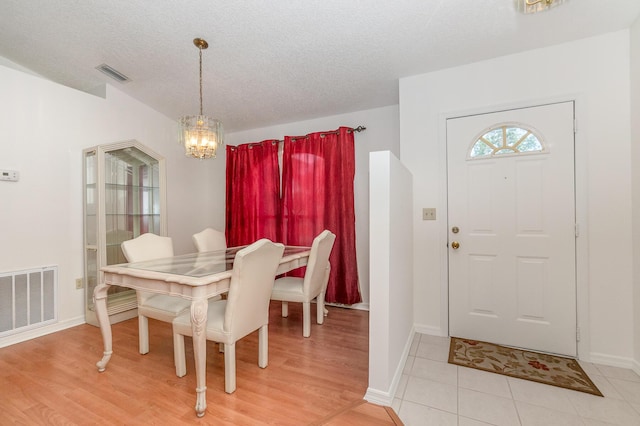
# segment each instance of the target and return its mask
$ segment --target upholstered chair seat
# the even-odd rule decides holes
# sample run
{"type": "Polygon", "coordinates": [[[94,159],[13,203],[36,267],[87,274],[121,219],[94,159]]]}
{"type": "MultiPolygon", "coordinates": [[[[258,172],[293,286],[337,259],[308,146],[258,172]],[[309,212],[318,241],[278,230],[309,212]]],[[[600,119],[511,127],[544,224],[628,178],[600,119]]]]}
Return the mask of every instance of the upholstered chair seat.
{"type": "Polygon", "coordinates": [[[316,320],[317,324],[323,324],[325,311],[324,306],[325,296],[330,270],[329,258],[336,236],[328,230],[324,230],[313,240],[309,259],[304,278],[294,277],[284,277],[276,279],[272,292],[271,299],[282,301],[282,317],[288,317],[288,302],[299,302],[303,304],[303,337],[310,337],[311,309],[311,300],[316,299],[317,308],[316,320]]]}
{"type": "MultiPolygon", "coordinates": [[[[190,312],[190,301],[177,297],[141,291],[137,291],[139,336],[139,354],[145,354],[149,352],[149,341],[148,318],[171,323],[176,316],[183,312],[190,312]]],[[[164,258],[173,256],[172,238],[159,236],[151,233],[145,233],[136,238],[125,241],[120,245],[128,262],[140,262],[153,259],[164,258]]],[[[174,345],[174,364],[175,362],[175,343],[174,345]]]]}
{"type": "MultiPolygon", "coordinates": [[[[258,330],[258,364],[262,369],[268,366],[268,335],[269,303],[276,272],[284,250],[284,245],[273,243],[267,239],[262,239],[237,252],[235,257],[227,300],[208,301],[207,318],[205,331],[207,340],[222,343],[224,347],[225,379],[225,392],[232,393],[236,390],[236,363],[235,346],[236,342],[254,331],[258,330]]],[[[179,378],[186,374],[184,336],[192,336],[191,313],[187,310],[176,317],[173,321],[174,344],[176,349],[176,374],[179,378]]]]}

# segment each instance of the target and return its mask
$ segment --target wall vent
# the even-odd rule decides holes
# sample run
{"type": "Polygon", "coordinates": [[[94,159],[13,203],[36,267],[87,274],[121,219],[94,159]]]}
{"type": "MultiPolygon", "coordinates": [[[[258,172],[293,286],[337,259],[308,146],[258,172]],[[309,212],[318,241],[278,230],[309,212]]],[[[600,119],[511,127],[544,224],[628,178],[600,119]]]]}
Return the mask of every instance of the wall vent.
{"type": "Polygon", "coordinates": [[[102,64],[98,66],[97,65],[96,69],[113,79],[121,83],[125,83],[131,81],[128,77],[106,64],[102,64]]]}
{"type": "Polygon", "coordinates": [[[0,273],[0,337],[18,333],[57,322],[57,266],[51,266],[26,270],[0,273]]]}

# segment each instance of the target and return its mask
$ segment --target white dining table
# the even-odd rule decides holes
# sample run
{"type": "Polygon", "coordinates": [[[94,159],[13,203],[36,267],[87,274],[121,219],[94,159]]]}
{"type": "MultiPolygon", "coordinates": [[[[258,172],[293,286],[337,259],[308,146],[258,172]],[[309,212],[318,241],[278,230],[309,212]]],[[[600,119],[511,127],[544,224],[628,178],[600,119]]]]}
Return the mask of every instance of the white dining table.
{"type": "MultiPolygon", "coordinates": [[[[243,247],[232,247],[225,250],[189,254],[140,262],[119,264],[102,267],[103,281],[94,290],[94,304],[104,344],[103,358],[96,363],[99,372],[104,372],[113,354],[111,326],[107,310],[107,290],[113,285],[152,293],[163,294],[184,298],[191,301],[191,318],[196,378],[196,413],[200,418],[204,415],[206,408],[206,335],[204,331],[207,321],[208,298],[228,292],[235,254],[243,247]]],[[[310,252],[310,247],[286,246],[276,274],[281,274],[306,265],[310,252]]]]}

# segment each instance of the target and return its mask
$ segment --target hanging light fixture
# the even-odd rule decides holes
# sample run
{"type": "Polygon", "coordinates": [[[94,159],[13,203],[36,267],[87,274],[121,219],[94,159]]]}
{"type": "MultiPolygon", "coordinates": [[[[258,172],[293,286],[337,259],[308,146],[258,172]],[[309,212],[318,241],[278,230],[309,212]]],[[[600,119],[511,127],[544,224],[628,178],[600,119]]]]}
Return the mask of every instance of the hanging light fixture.
{"type": "Polygon", "coordinates": [[[223,128],[222,124],[219,120],[203,115],[202,88],[202,50],[208,48],[208,44],[204,39],[197,38],[193,40],[194,45],[199,48],[199,68],[200,78],[199,82],[200,92],[200,111],[199,115],[181,117],[179,121],[181,129],[180,143],[184,145],[186,156],[202,159],[215,158],[217,149],[223,142],[223,128]]]}
{"type": "Polygon", "coordinates": [[[516,0],[516,6],[518,10],[526,14],[540,12],[557,6],[565,2],[567,0],[516,0]]]}

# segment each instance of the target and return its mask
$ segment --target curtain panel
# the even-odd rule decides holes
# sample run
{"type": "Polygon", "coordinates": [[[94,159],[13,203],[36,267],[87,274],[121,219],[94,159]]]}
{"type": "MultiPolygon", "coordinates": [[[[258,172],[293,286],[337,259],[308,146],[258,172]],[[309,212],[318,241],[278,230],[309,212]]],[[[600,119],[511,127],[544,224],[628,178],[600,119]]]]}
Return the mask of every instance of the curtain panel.
{"type": "Polygon", "coordinates": [[[266,140],[259,143],[246,144],[226,147],[226,237],[228,246],[237,246],[250,244],[261,238],[267,238],[273,241],[280,241],[279,231],[280,227],[280,174],[278,162],[278,140],[266,140]]]}
{"type": "Polygon", "coordinates": [[[354,136],[351,128],[341,127],[337,131],[312,133],[302,137],[285,137],[283,151],[282,206],[281,234],[283,243],[290,245],[310,245],[315,237],[326,228],[336,234],[336,240],[330,258],[331,270],[325,301],[346,304],[353,304],[362,301],[358,286],[355,231],[354,185],[355,167],[354,136]]]}
{"type": "MultiPolygon", "coordinates": [[[[278,141],[273,140],[227,147],[226,194],[226,234],[228,247],[249,244],[260,238],[267,238],[289,245],[310,246],[316,236],[326,228],[337,235],[330,258],[331,271],[325,298],[327,302],[349,304],[362,302],[359,290],[356,253],[354,193],[355,158],[353,129],[341,126],[337,131],[312,133],[305,136],[284,138],[282,164],[282,195],[280,196],[280,174],[278,164],[278,141]]],[[[306,271],[302,268],[288,275],[303,276],[306,271]]]]}

